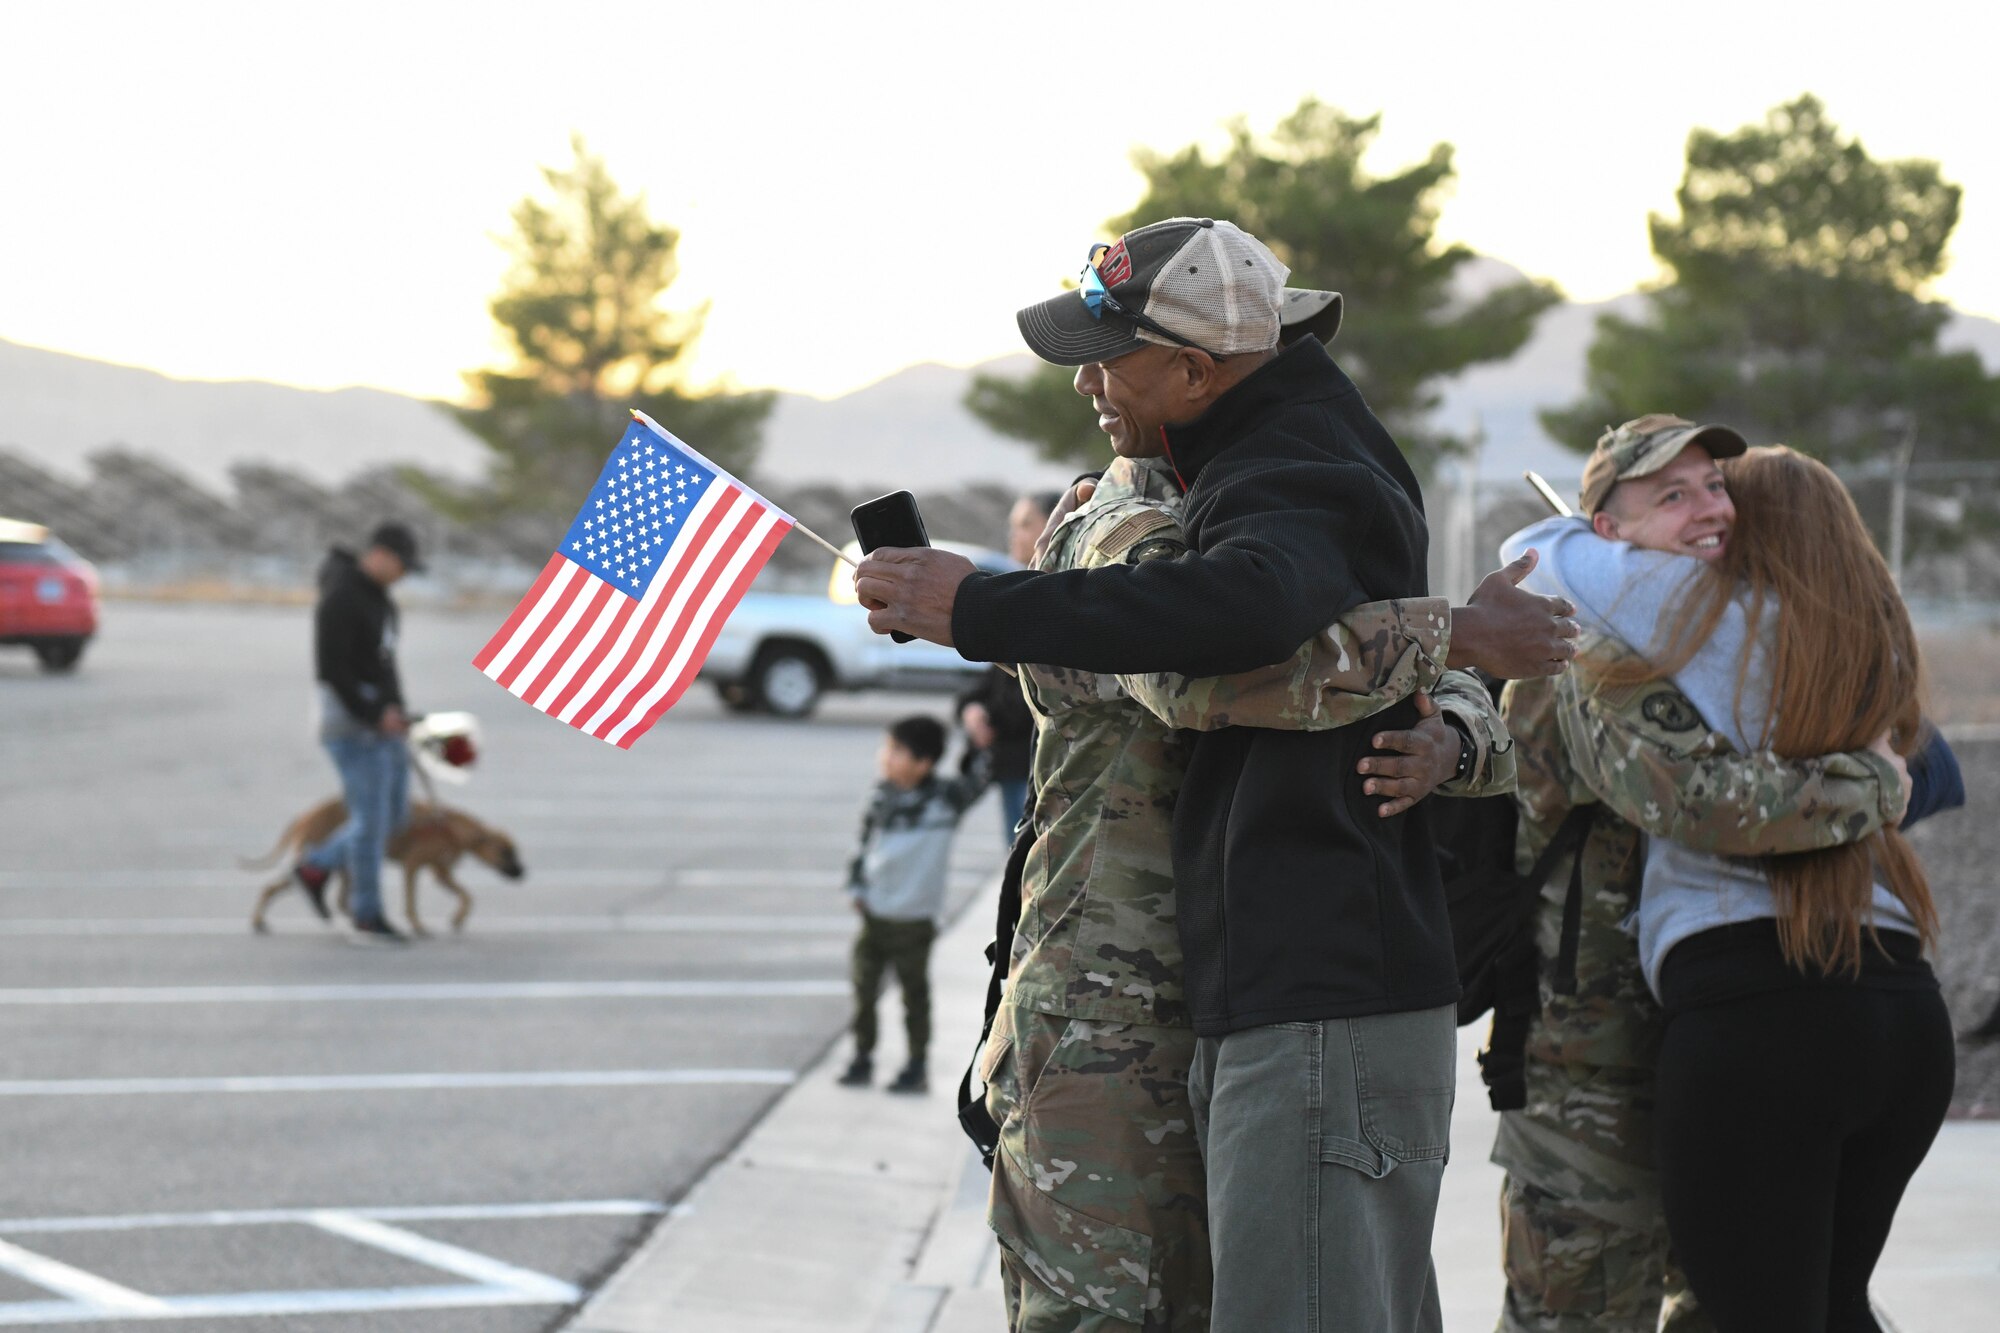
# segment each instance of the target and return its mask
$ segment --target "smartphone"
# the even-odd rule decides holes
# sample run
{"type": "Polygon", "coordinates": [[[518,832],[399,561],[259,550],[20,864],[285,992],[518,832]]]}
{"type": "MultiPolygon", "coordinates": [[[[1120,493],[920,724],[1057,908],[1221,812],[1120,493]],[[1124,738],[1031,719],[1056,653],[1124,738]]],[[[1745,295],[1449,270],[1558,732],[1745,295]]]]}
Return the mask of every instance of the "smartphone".
{"type": "MultiPolygon", "coordinates": [[[[864,503],[851,510],[851,521],[858,542],[864,554],[880,547],[912,548],[929,546],[930,542],[913,494],[907,491],[898,491],[864,503]]],[[[897,643],[911,642],[914,636],[893,630],[890,637],[897,643]]]]}

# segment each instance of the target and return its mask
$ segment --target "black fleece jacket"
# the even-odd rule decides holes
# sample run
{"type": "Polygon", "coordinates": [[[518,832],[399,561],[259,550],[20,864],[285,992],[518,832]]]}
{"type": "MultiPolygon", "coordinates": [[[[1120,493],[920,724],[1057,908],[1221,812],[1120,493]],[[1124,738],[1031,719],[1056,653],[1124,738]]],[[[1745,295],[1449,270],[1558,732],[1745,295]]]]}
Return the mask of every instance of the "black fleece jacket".
{"type": "MultiPolygon", "coordinates": [[[[1344,612],[1370,600],[1427,595],[1427,537],[1419,485],[1395,443],[1320,344],[1305,339],[1222,396],[1199,420],[1163,431],[1169,459],[1187,490],[1184,522],[1194,551],[1182,558],[1082,571],[974,575],[960,587],[951,625],[960,653],[971,660],[1043,663],[1107,673],[1169,671],[1195,677],[1236,673],[1281,661],[1344,612]]],[[[1407,702],[1352,727],[1312,733],[1240,728],[1198,733],[1174,815],[1173,859],[1188,992],[1197,1030],[1209,1036],[1272,1023],[1432,1008],[1454,1002],[1459,991],[1447,917],[1424,805],[1391,819],[1380,819],[1354,768],[1377,728],[1412,726],[1415,708],[1407,702]]]]}
{"type": "Polygon", "coordinates": [[[356,721],[375,726],[387,705],[404,703],[395,657],[399,621],[397,610],[386,590],[362,571],[353,552],[334,547],[323,562],[319,572],[320,597],[315,614],[315,659],[317,679],[327,684],[356,721]]]}

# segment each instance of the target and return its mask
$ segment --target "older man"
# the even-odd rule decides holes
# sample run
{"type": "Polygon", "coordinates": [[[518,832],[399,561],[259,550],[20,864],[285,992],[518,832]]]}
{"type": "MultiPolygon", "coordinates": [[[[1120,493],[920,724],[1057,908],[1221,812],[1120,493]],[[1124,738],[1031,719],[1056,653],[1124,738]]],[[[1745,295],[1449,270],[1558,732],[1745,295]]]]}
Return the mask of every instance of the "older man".
{"type": "MultiPolygon", "coordinates": [[[[1022,687],[1037,721],[1035,813],[1007,991],[982,1060],[988,1110],[999,1129],[990,1219],[1001,1240],[1010,1329],[1046,1333],[1137,1328],[1163,1333],[1200,1333],[1210,1327],[1211,1277],[1207,1195],[1187,1083],[1196,1048],[1185,996],[1174,887],[1167,861],[1171,817],[1189,751],[1187,732],[1234,724],[1313,730],[1352,723],[1433,686],[1449,723],[1434,714],[1412,732],[1381,735],[1391,753],[1370,757],[1364,783],[1393,813],[1437,786],[1458,795],[1506,789],[1512,783],[1512,751],[1485,689],[1463,673],[1438,674],[1451,614],[1443,598],[1367,604],[1350,612],[1283,664],[1233,677],[1192,681],[1173,676],[1110,677],[1058,667],[1022,666],[1022,687]],[[1077,1235],[1093,1237],[1087,1252],[1077,1252],[1077,1235]]],[[[1085,569],[1177,558],[1186,551],[1173,479],[1162,460],[1118,459],[1086,506],[1056,529],[1038,561],[1043,570],[1085,569]]]]}
{"type": "MultiPolygon", "coordinates": [[[[1448,920],[1423,806],[1385,819],[1362,799],[1360,768],[1379,729],[1412,726],[1418,707],[1408,700],[1363,723],[1305,732],[1231,726],[1196,735],[1173,817],[1172,860],[1189,1011],[1199,1040],[1191,1082],[1209,1189],[1218,1328],[1303,1328],[1323,1308],[1355,1330],[1436,1329],[1440,1320],[1428,1249],[1449,1129],[1457,984],[1448,920]]],[[[1175,218],[1136,231],[1093,253],[1079,289],[1020,312],[1022,334],[1043,359],[1082,367],[1078,380],[1121,457],[1161,456],[1183,495],[1187,555],[1086,569],[984,576],[940,553],[878,551],[856,580],[874,625],[956,645],[965,656],[1124,676],[1169,672],[1192,678],[1237,674],[1281,661],[1360,603],[1424,596],[1427,535],[1415,475],[1358,393],[1316,340],[1279,349],[1286,270],[1264,246],[1229,223],[1175,218]]],[[[1489,580],[1452,621],[1448,660],[1509,676],[1555,673],[1571,653],[1567,603],[1515,589],[1533,559],[1489,580]]]]}

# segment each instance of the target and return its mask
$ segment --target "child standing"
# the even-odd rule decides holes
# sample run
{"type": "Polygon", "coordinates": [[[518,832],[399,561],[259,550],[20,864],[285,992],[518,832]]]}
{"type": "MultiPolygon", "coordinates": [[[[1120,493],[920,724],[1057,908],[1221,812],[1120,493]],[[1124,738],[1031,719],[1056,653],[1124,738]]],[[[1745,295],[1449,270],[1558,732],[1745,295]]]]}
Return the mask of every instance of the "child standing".
{"type": "Polygon", "coordinates": [[[930,1032],[928,958],[943,910],[951,842],[959,820],[989,783],[990,764],[983,752],[972,753],[961,776],[945,781],[933,772],[945,749],[946,731],[938,720],[920,715],[901,719],[888,728],[878,755],[879,781],[864,819],[858,849],[849,869],[847,891],[862,921],[852,954],[855,1056],[839,1082],[846,1086],[865,1086],[871,1081],[877,1032],[876,1006],[885,970],[894,969],[904,1004],[909,1058],[888,1091],[920,1094],[927,1089],[926,1053],[930,1032]]]}

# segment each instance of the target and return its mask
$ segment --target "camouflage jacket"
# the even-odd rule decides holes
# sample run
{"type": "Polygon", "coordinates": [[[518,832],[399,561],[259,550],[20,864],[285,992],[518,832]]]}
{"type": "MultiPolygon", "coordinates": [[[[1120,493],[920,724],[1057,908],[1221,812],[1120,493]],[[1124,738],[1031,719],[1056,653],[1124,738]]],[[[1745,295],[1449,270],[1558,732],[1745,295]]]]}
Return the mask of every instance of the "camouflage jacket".
{"type": "MultiPolygon", "coordinates": [[[[1009,986],[1011,1004],[1096,1021],[1187,1026],[1171,861],[1171,814],[1188,758],[1184,730],[1236,725],[1315,729],[1349,725],[1425,688],[1466,724],[1477,751],[1465,794],[1508,790],[1513,780],[1513,747],[1485,691],[1466,674],[1442,672],[1450,621],[1444,598],[1372,603],[1355,609],[1282,664],[1237,676],[1194,681],[1171,675],[1115,677],[1056,667],[1024,665],[1019,673],[1038,731],[1033,774],[1035,843],[1026,862],[1009,986]]],[[[1188,550],[1173,508],[1180,498],[1169,477],[1153,466],[1122,459],[1107,472],[1091,502],[1059,527],[1039,563],[1045,571],[1177,557],[1188,550]]]]}
{"type": "MultiPolygon", "coordinates": [[[[1632,955],[1632,966],[1580,978],[1574,998],[1544,994],[1544,1014],[1530,1043],[1530,1059],[1579,1066],[1651,1066],[1656,1012],[1636,965],[1636,943],[1618,927],[1637,907],[1645,859],[1641,839],[1647,833],[1720,855],[1753,855],[1809,850],[1868,835],[1888,818],[1895,776],[1887,762],[1866,751],[1795,760],[1737,753],[1669,680],[1614,687],[1603,684],[1603,671],[1633,652],[1613,638],[1586,634],[1573,670],[1558,678],[1511,682],[1501,708],[1515,743],[1520,819],[1516,864],[1524,873],[1574,805],[1601,804],[1582,850],[1585,935],[1581,956],[1632,955]]],[[[1554,957],[1554,927],[1570,873],[1566,858],[1544,886],[1540,950],[1545,960],[1554,957]]]]}

